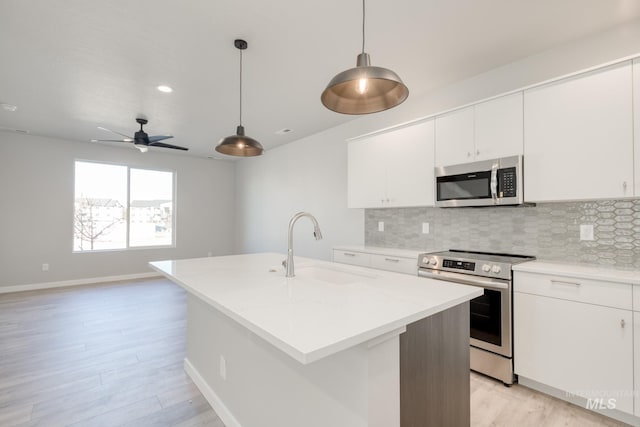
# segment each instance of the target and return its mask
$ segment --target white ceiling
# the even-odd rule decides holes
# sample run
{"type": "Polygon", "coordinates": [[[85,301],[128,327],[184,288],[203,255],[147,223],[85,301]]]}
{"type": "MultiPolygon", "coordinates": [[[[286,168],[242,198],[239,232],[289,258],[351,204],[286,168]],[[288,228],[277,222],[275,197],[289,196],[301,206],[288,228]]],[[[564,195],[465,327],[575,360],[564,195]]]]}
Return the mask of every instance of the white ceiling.
{"type": "MultiPolygon", "coordinates": [[[[79,141],[114,137],[96,126],[101,126],[131,135],[136,129],[135,117],[143,115],[151,121],[146,129],[150,135],[170,133],[176,137],[166,142],[189,147],[191,155],[213,156],[216,143],[222,137],[233,134],[238,123],[238,52],[233,45],[234,38],[245,38],[250,45],[244,54],[244,124],[248,135],[262,142],[267,150],[353,119],[324,109],[319,100],[323,88],[336,73],[354,66],[361,43],[361,1],[327,0],[312,2],[289,0],[59,0],[0,0],[0,102],[19,106],[15,113],[0,109],[0,127],[28,130],[33,134],[79,141]],[[156,91],[158,84],[167,84],[175,89],[170,95],[156,91]],[[274,134],[283,127],[294,130],[286,135],[274,134]]],[[[553,47],[640,18],[639,0],[368,0],[367,5],[367,49],[373,64],[394,69],[403,79],[414,96],[553,47]]]]}

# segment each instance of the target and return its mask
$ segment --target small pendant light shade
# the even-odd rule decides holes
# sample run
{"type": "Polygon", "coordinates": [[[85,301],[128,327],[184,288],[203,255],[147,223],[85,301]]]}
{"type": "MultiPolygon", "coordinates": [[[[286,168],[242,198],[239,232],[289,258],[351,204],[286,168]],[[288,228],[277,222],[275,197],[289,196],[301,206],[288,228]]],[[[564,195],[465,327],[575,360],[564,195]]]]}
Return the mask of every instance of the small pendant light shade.
{"type": "Polygon", "coordinates": [[[244,135],[244,126],[238,126],[237,129],[236,135],[226,137],[220,140],[216,147],[216,151],[227,155],[243,157],[249,157],[262,155],[264,150],[261,144],[257,140],[244,135]]]}
{"type": "Polygon", "coordinates": [[[358,57],[356,67],[342,72],[335,76],[330,82],[320,98],[326,108],[339,113],[348,114],[365,114],[377,112],[389,109],[398,105],[407,99],[409,93],[408,89],[396,73],[386,68],[370,66],[369,54],[361,53],[358,57]]]}
{"type": "Polygon", "coordinates": [[[245,50],[248,46],[247,42],[240,39],[234,40],[234,46],[240,50],[240,115],[240,122],[235,135],[229,136],[221,139],[215,149],[218,152],[227,155],[242,157],[250,157],[262,155],[264,150],[261,144],[256,140],[245,135],[244,128],[242,125],[242,50],[245,50]]]}
{"type": "Polygon", "coordinates": [[[339,113],[356,115],[373,113],[393,108],[406,100],[409,93],[408,89],[396,73],[386,68],[370,66],[370,56],[365,51],[365,0],[362,0],[362,52],[358,55],[356,67],[349,69],[338,74],[331,80],[321,96],[321,101],[326,108],[339,113]]]}

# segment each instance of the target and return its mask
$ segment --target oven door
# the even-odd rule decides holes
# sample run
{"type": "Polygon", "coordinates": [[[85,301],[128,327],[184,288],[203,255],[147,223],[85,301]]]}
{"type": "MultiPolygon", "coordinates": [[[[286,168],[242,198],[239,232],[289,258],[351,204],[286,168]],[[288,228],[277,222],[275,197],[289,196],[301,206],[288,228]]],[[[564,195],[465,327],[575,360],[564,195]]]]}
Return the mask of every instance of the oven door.
{"type": "Polygon", "coordinates": [[[484,287],[484,295],[475,298],[470,301],[470,342],[471,346],[479,348],[508,357],[512,357],[512,340],[511,281],[498,279],[486,278],[465,274],[451,272],[431,270],[421,268],[418,272],[420,276],[480,287],[484,287]]]}

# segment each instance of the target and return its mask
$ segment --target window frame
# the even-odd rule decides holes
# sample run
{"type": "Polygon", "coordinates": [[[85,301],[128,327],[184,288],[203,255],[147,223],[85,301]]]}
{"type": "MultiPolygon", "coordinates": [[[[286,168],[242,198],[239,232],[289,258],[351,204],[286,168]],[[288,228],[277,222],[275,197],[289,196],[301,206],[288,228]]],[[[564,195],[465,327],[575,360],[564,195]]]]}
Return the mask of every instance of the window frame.
{"type": "Polygon", "coordinates": [[[76,158],[73,162],[73,196],[72,201],[73,211],[71,217],[71,245],[73,254],[85,254],[105,252],[113,252],[134,251],[156,249],[171,249],[176,248],[177,230],[177,171],[173,169],[152,167],[150,166],[138,166],[127,164],[107,161],[82,159],[76,158]],[[76,164],[77,162],[90,163],[115,166],[125,167],[127,176],[126,183],[126,202],[124,220],[126,223],[126,235],[125,247],[121,248],[108,249],[76,250],[75,245],[75,206],[76,164]],[[136,246],[130,246],[131,192],[131,169],[145,170],[159,172],[167,172],[172,173],[172,222],[171,245],[136,246]]]}

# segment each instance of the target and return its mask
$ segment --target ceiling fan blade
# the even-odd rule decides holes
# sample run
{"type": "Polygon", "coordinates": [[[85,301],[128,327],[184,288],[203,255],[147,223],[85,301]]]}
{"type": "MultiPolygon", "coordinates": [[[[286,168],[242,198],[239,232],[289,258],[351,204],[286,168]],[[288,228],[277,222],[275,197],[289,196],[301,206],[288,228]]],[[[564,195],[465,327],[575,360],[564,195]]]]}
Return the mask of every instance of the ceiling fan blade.
{"type": "Polygon", "coordinates": [[[101,130],[107,131],[121,136],[125,138],[125,141],[123,142],[132,142],[133,140],[133,138],[132,137],[122,133],[115,131],[99,126],[97,128],[101,130]]]}
{"type": "Polygon", "coordinates": [[[157,142],[153,142],[148,144],[150,145],[148,146],[165,148],[176,149],[181,150],[188,151],[188,148],[183,147],[179,146],[173,145],[157,142]]]}
{"type": "Polygon", "coordinates": [[[157,136],[151,136],[149,137],[149,141],[150,143],[155,142],[157,142],[168,139],[173,138],[173,136],[169,135],[159,135],[157,136]]]}

